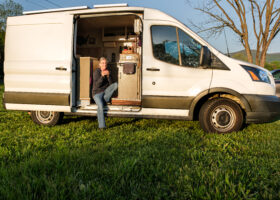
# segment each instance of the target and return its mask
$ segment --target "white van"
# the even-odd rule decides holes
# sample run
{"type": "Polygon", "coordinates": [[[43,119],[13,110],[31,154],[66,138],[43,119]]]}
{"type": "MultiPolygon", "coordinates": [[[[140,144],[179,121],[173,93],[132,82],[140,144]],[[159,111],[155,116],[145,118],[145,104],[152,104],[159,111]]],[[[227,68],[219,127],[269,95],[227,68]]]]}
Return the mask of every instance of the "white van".
{"type": "Polygon", "coordinates": [[[274,80],[270,72],[261,67],[227,57],[212,47],[205,41],[179,21],[164,13],[154,9],[138,7],[129,7],[125,5],[103,5],[90,9],[86,7],[77,7],[53,10],[25,12],[23,16],[9,17],[7,23],[5,47],[4,80],[4,105],[7,110],[14,110],[31,111],[31,116],[34,122],[45,125],[55,125],[61,120],[64,114],[97,116],[97,106],[91,97],[92,72],[98,65],[98,58],[105,56],[109,62],[109,67],[113,75],[114,81],[118,81],[118,92],[112,99],[112,103],[106,107],[107,116],[199,120],[202,127],[206,132],[226,133],[241,130],[243,123],[260,123],[273,121],[279,117],[280,111],[279,98],[275,96],[275,85],[274,80]]]}

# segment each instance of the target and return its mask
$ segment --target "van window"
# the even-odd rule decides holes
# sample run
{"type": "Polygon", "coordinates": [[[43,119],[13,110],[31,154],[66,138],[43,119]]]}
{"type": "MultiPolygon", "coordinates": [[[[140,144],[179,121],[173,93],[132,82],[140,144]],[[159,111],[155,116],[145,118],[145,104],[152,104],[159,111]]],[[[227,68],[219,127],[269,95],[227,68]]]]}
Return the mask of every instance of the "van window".
{"type": "Polygon", "coordinates": [[[176,32],[176,28],[171,26],[152,26],[152,35],[153,53],[156,58],[163,61],[170,63],[179,65],[179,57],[177,39],[176,32]]]}
{"type": "Polygon", "coordinates": [[[183,66],[198,67],[199,65],[200,53],[201,49],[201,45],[198,43],[192,38],[184,32],[182,30],[178,29],[179,41],[180,47],[180,51],[182,63],[183,66]]]}

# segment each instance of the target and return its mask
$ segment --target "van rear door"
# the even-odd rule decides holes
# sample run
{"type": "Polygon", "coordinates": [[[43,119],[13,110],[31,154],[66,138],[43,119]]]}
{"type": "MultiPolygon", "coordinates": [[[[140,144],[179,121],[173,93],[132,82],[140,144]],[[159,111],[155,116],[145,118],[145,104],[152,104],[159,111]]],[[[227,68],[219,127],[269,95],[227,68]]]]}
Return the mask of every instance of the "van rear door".
{"type": "Polygon", "coordinates": [[[66,13],[49,13],[47,14],[39,14],[14,17],[8,18],[7,23],[5,47],[4,78],[4,101],[6,109],[17,110],[33,110],[50,111],[67,112],[71,111],[71,91],[72,77],[73,37],[73,16],[66,13]]]}

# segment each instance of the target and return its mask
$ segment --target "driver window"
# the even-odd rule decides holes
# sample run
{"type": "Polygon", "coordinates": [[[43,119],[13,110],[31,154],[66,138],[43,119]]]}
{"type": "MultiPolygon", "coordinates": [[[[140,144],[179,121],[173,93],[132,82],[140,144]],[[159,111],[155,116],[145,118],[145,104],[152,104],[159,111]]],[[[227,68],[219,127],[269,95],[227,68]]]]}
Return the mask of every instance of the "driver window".
{"type": "Polygon", "coordinates": [[[199,67],[199,63],[200,57],[201,45],[197,42],[191,37],[184,32],[182,30],[178,29],[179,40],[181,57],[182,63],[183,66],[198,67],[199,67]]]}
{"type": "Polygon", "coordinates": [[[152,29],[152,35],[153,53],[155,57],[156,58],[165,62],[174,64],[179,65],[179,59],[178,46],[177,41],[176,28],[171,26],[161,26],[155,25],[157,26],[152,26],[151,31],[152,29]]]}
{"type": "Polygon", "coordinates": [[[155,25],[151,27],[153,51],[154,57],[165,62],[183,66],[192,67],[199,67],[200,59],[200,54],[202,46],[191,37],[184,32],[180,29],[173,26],[155,25]]]}

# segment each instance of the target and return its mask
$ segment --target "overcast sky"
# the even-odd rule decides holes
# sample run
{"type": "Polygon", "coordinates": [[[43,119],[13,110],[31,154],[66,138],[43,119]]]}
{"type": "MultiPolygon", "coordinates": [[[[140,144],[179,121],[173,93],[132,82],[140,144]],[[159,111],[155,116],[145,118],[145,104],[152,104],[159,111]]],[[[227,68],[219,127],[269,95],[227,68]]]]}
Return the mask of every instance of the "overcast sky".
{"type": "MultiPolygon", "coordinates": [[[[158,9],[174,17],[182,22],[195,31],[194,27],[191,27],[191,21],[196,24],[202,23],[206,21],[208,17],[201,14],[199,11],[195,10],[193,6],[189,5],[188,1],[193,3],[197,3],[197,0],[14,0],[22,5],[25,11],[48,9],[66,7],[81,6],[86,5],[92,8],[94,5],[99,4],[122,3],[128,3],[129,6],[136,6],[153,8],[158,9]]],[[[207,35],[199,34],[213,46],[219,50],[225,53],[226,51],[226,44],[225,35],[223,34],[217,37],[206,38],[207,35]]],[[[229,52],[235,52],[243,49],[241,44],[236,36],[228,29],[226,32],[226,36],[228,41],[229,47],[229,52]]],[[[269,52],[280,52],[280,33],[270,46],[269,52]]],[[[254,41],[251,41],[251,45],[254,46],[254,41]]],[[[0,0],[1,3],[5,0],[0,0]]],[[[204,1],[200,0],[198,1],[204,1]]]]}

